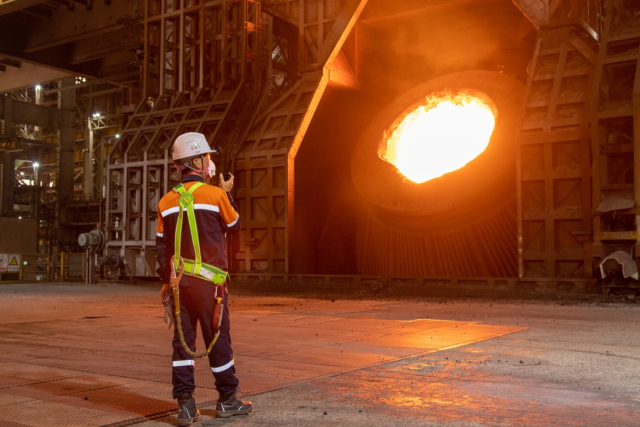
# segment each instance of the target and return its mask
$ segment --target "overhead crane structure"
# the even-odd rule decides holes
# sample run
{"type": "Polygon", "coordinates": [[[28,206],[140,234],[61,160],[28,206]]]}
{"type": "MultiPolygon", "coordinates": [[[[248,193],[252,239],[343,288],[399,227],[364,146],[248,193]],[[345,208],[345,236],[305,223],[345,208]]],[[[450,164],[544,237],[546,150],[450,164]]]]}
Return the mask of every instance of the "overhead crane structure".
{"type": "MultiPolygon", "coordinates": [[[[90,21],[87,30],[61,29],[65,37],[47,43],[39,32],[18,46],[0,48],[9,60],[64,70],[112,85],[101,90],[122,90],[123,106],[101,124],[121,129],[106,159],[104,208],[108,255],[120,254],[130,276],[155,276],[155,233],[158,201],[178,180],[170,158],[171,142],[182,132],[197,131],[223,148],[223,155],[215,160],[220,170],[230,168],[236,177],[234,193],[244,223],[240,236],[230,240],[231,267],[235,273],[297,277],[302,274],[445,277],[515,277],[582,281],[594,278],[601,258],[618,249],[638,257],[640,214],[635,207],[603,212],[601,203],[622,197],[640,205],[640,99],[640,8],[625,0],[489,0],[435,1],[413,0],[146,0],[142,2],[92,2],[93,12],[74,7],[90,21]],[[450,176],[415,188],[394,178],[385,181],[405,188],[376,191],[366,171],[383,169],[382,177],[396,174],[368,153],[372,163],[357,165],[351,154],[377,143],[361,139],[380,131],[419,91],[440,86],[477,88],[496,94],[496,102],[511,111],[498,114],[500,147],[450,176]],[[460,191],[434,208],[428,200],[446,200],[446,181],[460,191]],[[109,35],[92,56],[87,44],[109,35]],[[99,20],[97,9],[113,17],[108,25],[99,20]],[[464,180],[476,176],[478,181],[465,187],[464,180]],[[50,49],[63,55],[36,55],[50,49]]],[[[26,14],[52,14],[54,21],[62,2],[1,1],[0,10],[18,21],[26,14]]]]}

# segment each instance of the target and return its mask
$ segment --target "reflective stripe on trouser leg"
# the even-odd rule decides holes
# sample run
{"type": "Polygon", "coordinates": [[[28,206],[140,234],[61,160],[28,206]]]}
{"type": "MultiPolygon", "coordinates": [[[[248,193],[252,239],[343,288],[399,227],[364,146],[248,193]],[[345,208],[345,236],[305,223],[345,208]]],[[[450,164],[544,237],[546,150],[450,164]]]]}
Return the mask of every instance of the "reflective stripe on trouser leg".
{"type": "Polygon", "coordinates": [[[177,367],[194,366],[194,364],[195,360],[175,360],[171,363],[174,368],[177,367]]]}
{"type": "Polygon", "coordinates": [[[214,374],[223,372],[228,369],[234,366],[234,360],[231,360],[231,361],[224,365],[223,366],[215,367],[212,366],[211,369],[214,374]]]}
{"type": "MultiPolygon", "coordinates": [[[[172,373],[173,397],[177,398],[185,393],[193,393],[195,389],[194,372],[194,364],[193,357],[187,354],[182,346],[177,329],[176,321],[174,323],[174,334],[172,342],[173,350],[172,361],[172,373]]],[[[189,292],[184,292],[185,287],[180,287],[180,313],[185,340],[192,351],[195,351],[195,346],[197,322],[198,318],[196,310],[192,303],[189,292]]],[[[175,307],[172,294],[172,310],[175,311],[175,307]]]]}

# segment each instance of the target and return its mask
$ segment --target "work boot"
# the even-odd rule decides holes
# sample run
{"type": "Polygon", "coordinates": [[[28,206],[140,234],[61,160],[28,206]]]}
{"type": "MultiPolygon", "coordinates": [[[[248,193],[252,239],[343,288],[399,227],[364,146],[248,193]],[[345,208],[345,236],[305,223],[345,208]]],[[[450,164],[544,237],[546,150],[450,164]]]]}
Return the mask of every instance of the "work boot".
{"type": "Polygon", "coordinates": [[[186,393],[178,397],[178,426],[182,427],[189,426],[193,423],[199,421],[200,417],[200,413],[196,406],[195,399],[193,398],[191,393],[186,393]]]}
{"type": "Polygon", "coordinates": [[[225,398],[221,397],[218,401],[216,405],[216,418],[225,418],[230,417],[236,415],[241,415],[248,414],[252,409],[252,403],[247,401],[242,401],[237,398],[237,394],[235,393],[229,397],[225,398]]]}

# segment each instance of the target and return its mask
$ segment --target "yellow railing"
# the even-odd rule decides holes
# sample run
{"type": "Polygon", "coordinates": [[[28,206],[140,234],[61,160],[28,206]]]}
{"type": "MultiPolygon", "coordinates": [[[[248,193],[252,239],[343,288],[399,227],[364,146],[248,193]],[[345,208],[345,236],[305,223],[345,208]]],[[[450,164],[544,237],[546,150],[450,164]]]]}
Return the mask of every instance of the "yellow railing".
{"type": "Polygon", "coordinates": [[[85,253],[68,253],[62,252],[60,255],[60,266],[59,275],[57,275],[58,280],[65,281],[84,281],[86,277],[85,260],[85,253]]]}

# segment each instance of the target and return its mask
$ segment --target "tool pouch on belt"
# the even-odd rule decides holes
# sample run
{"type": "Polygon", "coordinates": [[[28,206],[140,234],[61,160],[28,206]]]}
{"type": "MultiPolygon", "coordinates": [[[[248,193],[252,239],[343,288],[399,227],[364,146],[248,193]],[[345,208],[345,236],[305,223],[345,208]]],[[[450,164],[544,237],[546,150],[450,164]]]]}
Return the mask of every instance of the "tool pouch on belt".
{"type": "Polygon", "coordinates": [[[222,322],[224,306],[223,302],[224,298],[225,289],[224,285],[216,285],[215,293],[214,294],[215,302],[214,313],[212,321],[212,326],[214,334],[219,334],[220,328],[222,322]]]}

